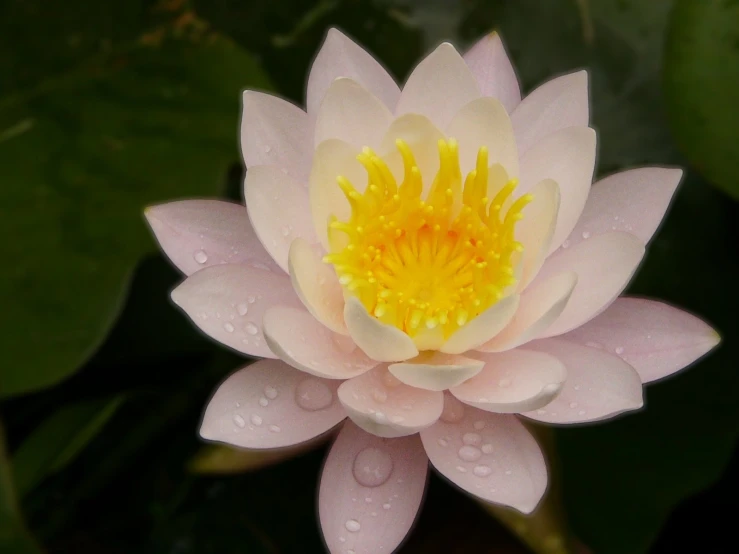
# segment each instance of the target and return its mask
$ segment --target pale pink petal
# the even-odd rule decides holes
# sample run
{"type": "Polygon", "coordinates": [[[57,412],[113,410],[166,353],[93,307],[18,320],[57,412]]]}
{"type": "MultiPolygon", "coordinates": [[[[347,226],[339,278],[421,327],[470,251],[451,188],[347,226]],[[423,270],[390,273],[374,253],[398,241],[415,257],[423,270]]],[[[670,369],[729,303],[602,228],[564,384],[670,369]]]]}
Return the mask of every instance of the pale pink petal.
{"type": "Polygon", "coordinates": [[[349,297],[346,302],[344,310],[344,320],[350,335],[357,345],[372,359],[385,362],[392,362],[401,361],[412,358],[418,355],[418,350],[410,337],[399,329],[391,325],[386,324],[369,314],[363,304],[355,297],[349,297]]]}
{"type": "Polygon", "coordinates": [[[558,183],[550,179],[546,179],[535,185],[530,192],[535,197],[523,210],[523,219],[516,224],[515,233],[516,240],[523,245],[524,250],[521,256],[522,272],[518,290],[524,290],[535,277],[547,257],[557,223],[560,203],[560,195],[558,183]]]}
{"type": "Polygon", "coordinates": [[[347,421],[343,427],[329,453],[322,471],[318,505],[321,527],[328,550],[331,554],[391,554],[403,540],[412,525],[422,501],[428,473],[428,460],[418,437],[383,439],[367,433],[347,421]]]}
{"type": "Polygon", "coordinates": [[[494,32],[482,38],[464,55],[464,59],[477,81],[482,95],[497,98],[510,114],[521,101],[521,95],[519,83],[514,69],[498,33],[494,32]]]}
{"type": "Polygon", "coordinates": [[[386,366],[379,366],[345,382],[339,387],[338,396],[348,415],[358,426],[370,433],[383,437],[398,437],[413,434],[433,424],[441,415],[443,407],[443,393],[438,391],[429,391],[405,385],[389,373],[386,366]]]}
{"type": "Polygon", "coordinates": [[[274,166],[253,166],[247,170],[245,182],[245,198],[250,220],[263,246],[281,268],[286,272],[288,271],[288,255],[291,242],[298,237],[310,243],[317,242],[309,208],[308,193],[306,188],[274,166]]]}
{"type": "Polygon", "coordinates": [[[442,346],[439,351],[449,354],[460,354],[478,347],[487,342],[505,328],[514,316],[519,303],[519,295],[511,295],[502,299],[454,332],[442,346]]]}
{"type": "Polygon", "coordinates": [[[519,176],[518,154],[510,118],[504,107],[496,98],[485,97],[475,99],[462,107],[454,116],[447,129],[447,134],[458,141],[459,147],[460,166],[463,175],[467,174],[475,168],[478,152],[481,147],[487,147],[489,165],[496,163],[501,164],[511,179],[519,176]]]}
{"type": "Polygon", "coordinates": [[[317,236],[325,249],[329,251],[328,228],[330,217],[335,216],[342,221],[348,221],[351,215],[351,206],[337,183],[337,177],[341,176],[346,177],[359,192],[363,192],[367,184],[367,173],[357,159],[358,149],[338,139],[330,139],[319,144],[316,148],[310,176],[309,193],[311,213],[317,236]]]}
{"type": "Polygon", "coordinates": [[[575,226],[584,206],[590,190],[595,163],[596,145],[596,135],[592,129],[585,127],[570,127],[549,135],[531,148],[521,157],[521,192],[528,192],[538,183],[545,179],[553,179],[560,186],[560,204],[556,227],[550,245],[550,252],[559,247],[575,226]]]}
{"type": "Polygon", "coordinates": [[[476,80],[462,58],[450,43],[443,43],[417,65],[409,77],[401,93],[396,109],[396,115],[412,113],[425,115],[442,130],[447,126],[456,112],[464,105],[480,96],[480,90],[476,80]]]}
{"type": "Polygon", "coordinates": [[[524,513],[531,513],[540,501],[547,487],[547,472],[545,460],[536,441],[515,416],[506,414],[494,414],[467,406],[449,413],[452,417],[439,420],[435,425],[421,432],[421,440],[431,463],[444,476],[467,492],[486,501],[509,506],[524,513]]]}
{"type": "Polygon", "coordinates": [[[483,369],[484,362],[462,356],[445,354],[437,352],[423,352],[421,355],[405,362],[392,364],[388,368],[390,372],[402,382],[408,385],[423,389],[441,391],[460,384],[477,374],[483,369]]]}
{"type": "Polygon", "coordinates": [[[518,309],[511,322],[497,335],[476,349],[483,352],[499,352],[509,350],[536,338],[546,331],[549,326],[557,319],[565,308],[577,283],[577,274],[573,272],[565,272],[545,280],[538,281],[524,292],[521,297],[518,309]]]}
{"type": "Polygon", "coordinates": [[[604,312],[584,325],[560,337],[566,340],[613,352],[634,367],[645,384],[670,375],[688,366],[718,345],[720,338],[717,332],[704,322],[693,315],[664,303],[638,298],[619,298],[604,312]]]}
{"type": "Polygon", "coordinates": [[[199,433],[204,439],[228,443],[240,447],[261,449],[289,446],[309,440],[329,430],[347,416],[336,398],[336,393],[339,382],[320,379],[308,376],[278,360],[261,360],[232,374],[219,386],[207,406],[199,433]]]}
{"type": "Polygon", "coordinates": [[[270,349],[281,359],[293,367],[319,377],[331,379],[347,379],[361,374],[378,364],[370,359],[357,347],[350,337],[333,332],[326,327],[317,323],[314,317],[305,310],[282,306],[275,306],[267,310],[263,318],[264,334],[270,349]]]}
{"type": "Polygon", "coordinates": [[[566,377],[565,366],[555,357],[545,353],[521,349],[510,350],[510,351],[492,354],[476,354],[485,364],[481,373],[449,391],[457,398],[465,403],[486,411],[501,413],[516,413],[536,409],[548,404],[560,392],[566,377]]]}
{"type": "Polygon", "coordinates": [[[278,304],[299,307],[301,303],[294,293],[288,276],[242,264],[229,264],[206,268],[190,276],[171,292],[171,298],[205,334],[237,351],[253,356],[275,358],[265,341],[262,330],[262,316],[269,307],[278,304]]]}
{"type": "Polygon", "coordinates": [[[533,285],[564,272],[576,272],[578,280],[570,298],[561,314],[542,336],[548,337],[562,334],[584,324],[610,305],[625,288],[637,269],[645,253],[645,248],[641,240],[627,233],[613,232],[594,237],[574,247],[560,250],[548,258],[533,285]]]}
{"type": "Polygon", "coordinates": [[[663,218],[682,176],[682,169],[648,167],[625,171],[607,177],[593,185],[580,219],[567,240],[568,244],[572,246],[592,236],[613,231],[626,231],[640,238],[645,244],[649,242],[663,218]]]}
{"type": "Polygon", "coordinates": [[[316,118],[315,131],[315,145],[329,139],[339,139],[355,147],[359,152],[363,147],[378,148],[383,136],[393,119],[392,114],[385,104],[355,81],[348,78],[339,78],[332,83],[323,99],[316,118]]]}
{"type": "Polygon", "coordinates": [[[145,211],[146,218],[162,249],[176,267],[187,275],[209,266],[230,263],[251,263],[258,266],[279,271],[278,267],[264,249],[250,224],[246,209],[241,205],[215,200],[184,200],[148,207],[145,211]]]}
{"type": "Polygon", "coordinates": [[[312,149],[310,124],[307,115],[303,110],[280,98],[264,93],[246,90],[243,96],[243,107],[241,125],[241,146],[243,158],[247,168],[256,165],[276,165],[286,172],[305,186],[310,168],[312,149]]]}
{"type": "Polygon", "coordinates": [[[395,108],[400,92],[399,88],[387,71],[372,56],[337,29],[331,28],[328,32],[325,40],[314,61],[308,78],[306,102],[308,113],[313,114],[317,113],[326,92],[335,79],[342,77],[347,77],[353,79],[378,98],[391,110],[395,108]]]}
{"type": "Polygon", "coordinates": [[[638,373],[628,364],[616,356],[599,349],[587,347],[560,339],[548,339],[531,343],[526,348],[553,355],[564,364],[567,372],[567,378],[559,394],[552,402],[540,409],[524,413],[526,417],[548,423],[561,424],[578,423],[603,420],[627,411],[638,409],[643,405],[642,386],[638,373]]]}
{"type": "Polygon", "coordinates": [[[553,79],[538,87],[521,102],[511,116],[519,152],[523,153],[548,135],[569,127],[587,127],[589,123],[588,72],[583,70],[553,79]]]}
{"type": "Polygon", "coordinates": [[[305,307],[320,322],[333,331],[342,334],[349,333],[343,319],[344,301],[342,289],[337,277],[332,267],[322,261],[320,252],[315,248],[302,239],[296,239],[291,244],[288,263],[291,281],[295,291],[305,307]]]}

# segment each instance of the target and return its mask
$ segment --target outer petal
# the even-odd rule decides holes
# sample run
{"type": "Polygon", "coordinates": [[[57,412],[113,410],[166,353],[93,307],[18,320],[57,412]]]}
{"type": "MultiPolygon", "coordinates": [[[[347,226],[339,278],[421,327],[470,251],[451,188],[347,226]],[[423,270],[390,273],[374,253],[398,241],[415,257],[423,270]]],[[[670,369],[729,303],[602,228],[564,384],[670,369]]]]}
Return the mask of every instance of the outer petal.
{"type": "Polygon", "coordinates": [[[464,59],[477,81],[482,95],[497,98],[510,114],[521,101],[521,95],[519,83],[512,64],[508,56],[498,33],[494,32],[482,38],[464,55],[464,59]]]}
{"type": "Polygon", "coordinates": [[[634,274],[645,253],[644,245],[639,239],[627,233],[616,232],[597,236],[575,247],[561,250],[547,260],[535,282],[546,280],[553,276],[566,271],[574,271],[578,277],[577,283],[565,308],[557,320],[548,328],[543,336],[555,336],[571,330],[587,322],[607,307],[624,289],[634,274]]]}
{"type": "Polygon", "coordinates": [[[280,98],[264,93],[246,90],[243,96],[243,107],[241,125],[241,145],[243,157],[247,168],[256,165],[275,165],[285,170],[288,174],[302,183],[306,183],[310,167],[311,147],[310,126],[307,115],[303,110],[280,98]]]}
{"type": "Polygon", "coordinates": [[[344,310],[344,318],[349,333],[357,345],[369,356],[377,361],[392,362],[401,361],[412,358],[418,355],[418,350],[411,338],[396,327],[383,323],[369,314],[361,302],[355,297],[349,297],[346,302],[344,310]]]}
{"type": "Polygon", "coordinates": [[[288,263],[290,276],[293,287],[303,304],[316,319],[333,331],[342,334],[348,334],[343,315],[344,303],[343,292],[333,269],[322,261],[319,254],[315,248],[302,239],[296,239],[291,244],[288,263]]]}
{"type": "Polygon", "coordinates": [[[276,306],[268,309],[263,318],[264,334],[270,349],[284,361],[293,367],[319,377],[331,379],[347,379],[361,374],[378,364],[366,356],[349,337],[335,333],[319,323],[305,310],[281,306],[276,306]]]}
{"type": "Polygon", "coordinates": [[[440,128],[445,128],[459,109],[469,102],[480,96],[480,90],[475,78],[455,48],[450,43],[442,43],[414,69],[404,87],[397,105],[396,114],[415,113],[427,116],[440,128]]]}
{"type": "Polygon", "coordinates": [[[162,249],[176,267],[187,275],[209,266],[230,263],[250,263],[262,267],[277,270],[277,266],[262,246],[252,228],[245,209],[242,205],[214,200],[184,200],[148,207],[145,211],[146,218],[162,249]]]}
{"type": "Polygon", "coordinates": [[[672,197],[682,176],[682,169],[649,167],[626,171],[612,175],[594,184],[579,221],[567,240],[568,245],[572,246],[592,236],[613,231],[626,231],[638,237],[645,243],[649,242],[663,218],[672,197]]]}
{"type": "Polygon", "coordinates": [[[413,359],[390,365],[388,370],[402,382],[408,385],[428,390],[441,391],[460,384],[477,374],[483,369],[484,362],[461,356],[444,354],[437,352],[426,352],[413,359]]]}
{"type": "Polygon", "coordinates": [[[626,411],[638,409],[643,405],[641,382],[637,373],[633,368],[618,357],[598,349],[586,347],[559,339],[549,339],[532,343],[526,347],[548,353],[556,357],[566,366],[567,378],[561,392],[551,403],[540,409],[522,414],[529,418],[548,423],[562,424],[595,421],[606,419],[626,411]]]}
{"type": "Polygon", "coordinates": [[[503,105],[496,98],[485,97],[475,99],[462,107],[454,116],[447,129],[447,134],[457,139],[459,145],[460,167],[464,176],[474,169],[479,148],[483,146],[487,147],[489,164],[498,163],[502,165],[511,178],[517,177],[519,173],[518,162],[518,153],[510,119],[503,105]]]}
{"type": "Polygon", "coordinates": [[[394,109],[400,94],[399,88],[387,71],[368,53],[346,36],[336,29],[332,28],[328,32],[325,40],[313,63],[308,79],[307,92],[307,107],[308,113],[315,114],[318,110],[324,96],[335,79],[341,77],[347,77],[356,81],[378,98],[383,101],[390,110],[394,109]]]}
{"type": "Polygon", "coordinates": [[[329,430],[345,418],[344,410],[336,399],[337,382],[308,377],[278,360],[261,360],[232,374],[218,388],[207,406],[199,432],[203,438],[247,448],[276,448],[304,442],[329,430]]]}
{"type": "Polygon", "coordinates": [[[247,172],[245,182],[245,198],[250,220],[263,246],[281,268],[286,272],[288,271],[288,254],[291,242],[296,238],[300,237],[313,244],[317,241],[309,209],[308,193],[306,189],[275,166],[252,166],[247,172]]]}
{"type": "Polygon", "coordinates": [[[381,437],[399,437],[413,434],[433,424],[441,415],[443,407],[443,393],[436,391],[429,391],[416,388],[403,384],[390,374],[385,366],[380,366],[350,380],[346,381],[339,387],[338,396],[349,416],[358,426],[368,432],[381,437]]]}
{"type": "Polygon", "coordinates": [[[619,298],[604,312],[591,321],[563,336],[562,339],[613,352],[630,364],[640,375],[642,382],[647,383],[670,375],[688,366],[719,344],[720,337],[710,326],[693,315],[664,303],[638,298],[619,298]]]}
{"type": "Polygon", "coordinates": [[[465,407],[462,417],[454,422],[440,421],[432,427],[421,432],[421,440],[430,460],[436,469],[455,484],[469,493],[489,502],[510,506],[524,513],[532,512],[544,494],[547,484],[547,471],[543,455],[536,441],[515,416],[489,413],[470,407],[465,407]]]}
{"type": "Polygon", "coordinates": [[[589,123],[588,72],[583,70],[553,79],[537,88],[521,102],[511,116],[519,152],[524,153],[535,144],[547,136],[568,127],[587,127],[589,123]]]}
{"type": "Polygon", "coordinates": [[[596,143],[595,131],[586,127],[570,127],[549,135],[523,154],[521,160],[521,190],[528,193],[534,185],[545,179],[552,179],[559,185],[561,198],[557,223],[550,246],[550,252],[556,249],[572,231],[583,209],[590,190],[595,163],[596,143]]]}
{"type": "Polygon", "coordinates": [[[538,281],[521,295],[519,307],[511,322],[497,335],[477,349],[483,352],[500,352],[511,349],[526,343],[542,334],[561,314],[565,308],[571,296],[577,282],[577,274],[573,272],[565,272],[546,280],[538,281]]]}
{"type": "Polygon", "coordinates": [[[419,439],[415,437],[384,439],[366,433],[348,421],[343,427],[330,451],[323,468],[319,493],[319,516],[324,537],[330,554],[364,554],[391,553],[396,549],[411,528],[422,500],[428,472],[428,462],[419,439]]]}
{"type": "Polygon", "coordinates": [[[559,185],[551,179],[547,179],[534,186],[531,192],[534,196],[533,200],[524,209],[524,218],[516,225],[515,238],[525,247],[521,258],[522,270],[521,280],[517,290],[523,290],[535,277],[547,257],[557,223],[560,203],[559,185]]]}
{"type": "Polygon", "coordinates": [[[516,413],[539,408],[548,404],[560,392],[566,377],[565,366],[555,357],[545,353],[520,349],[494,354],[480,355],[485,364],[483,371],[464,383],[450,390],[460,401],[486,411],[502,413],[516,413]]]}
{"type": "Polygon", "coordinates": [[[230,264],[210,267],[193,274],[172,291],[171,296],[173,300],[205,334],[236,350],[253,356],[274,358],[264,339],[262,331],[262,317],[267,308],[278,303],[285,305],[300,306],[300,302],[293,292],[289,279],[283,275],[241,264],[230,264]]]}
{"type": "Polygon", "coordinates": [[[333,82],[326,93],[317,115],[315,129],[315,145],[329,139],[339,139],[355,147],[359,151],[366,146],[377,149],[384,134],[392,121],[393,117],[390,111],[385,104],[355,81],[348,78],[340,78],[333,82]]]}
{"type": "Polygon", "coordinates": [[[506,327],[513,317],[519,304],[519,295],[511,295],[499,301],[456,331],[441,347],[440,351],[449,354],[460,354],[470,350],[475,349],[488,341],[506,327]]]}

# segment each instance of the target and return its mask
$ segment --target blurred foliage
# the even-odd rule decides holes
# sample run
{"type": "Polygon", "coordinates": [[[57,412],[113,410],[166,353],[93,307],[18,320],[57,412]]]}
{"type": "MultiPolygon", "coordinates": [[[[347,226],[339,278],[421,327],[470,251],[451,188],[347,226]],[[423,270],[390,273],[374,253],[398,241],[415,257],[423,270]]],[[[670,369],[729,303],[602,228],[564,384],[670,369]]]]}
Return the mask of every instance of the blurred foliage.
{"type": "MultiPolygon", "coordinates": [[[[338,26],[363,44],[402,81],[423,53],[444,38],[465,46],[494,27],[501,32],[526,91],[554,75],[585,67],[590,73],[593,124],[599,133],[600,174],[641,164],[693,164],[630,292],[664,298],[715,323],[725,340],[719,351],[684,374],[648,389],[648,409],[613,422],[555,430],[562,480],[561,494],[573,532],[598,554],[664,552],[652,546],[666,519],[680,502],[712,485],[727,465],[739,431],[739,361],[737,205],[703,178],[736,195],[737,96],[736,2],[665,0],[205,0],[71,1],[58,5],[37,0],[6,0],[0,7],[0,197],[7,210],[0,219],[6,268],[0,280],[5,309],[0,376],[2,407],[18,484],[13,486],[8,458],[0,451],[0,552],[40,553],[19,512],[15,489],[20,489],[28,525],[49,552],[187,554],[323,552],[314,506],[323,448],[259,471],[247,471],[287,455],[285,450],[262,456],[223,447],[202,446],[195,434],[202,408],[217,383],[244,361],[204,339],[170,304],[168,294],[180,277],[154,250],[140,212],[146,204],[190,196],[240,196],[241,175],[237,146],[239,90],[270,88],[301,104],[308,67],[329,26],[338,26]]],[[[433,476],[420,520],[401,553],[495,552],[513,554],[527,551],[476,503],[433,476]]],[[[555,532],[567,535],[556,491],[540,513],[529,520],[498,511],[496,516],[540,554],[555,551],[545,540],[555,532]]]]}

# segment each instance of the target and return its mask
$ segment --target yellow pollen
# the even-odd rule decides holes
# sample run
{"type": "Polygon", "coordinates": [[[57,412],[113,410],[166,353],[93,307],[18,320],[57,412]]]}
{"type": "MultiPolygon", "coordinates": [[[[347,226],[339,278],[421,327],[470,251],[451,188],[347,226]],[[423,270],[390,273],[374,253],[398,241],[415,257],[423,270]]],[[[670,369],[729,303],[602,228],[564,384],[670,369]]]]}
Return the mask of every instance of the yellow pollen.
{"type": "Polygon", "coordinates": [[[404,166],[404,179],[399,185],[386,163],[366,146],[357,157],[368,173],[368,185],[361,194],[345,176],[337,176],[337,183],[351,205],[350,221],[342,222],[333,217],[328,229],[331,253],[324,258],[325,262],[333,264],[343,288],[360,299],[371,315],[413,336],[423,329],[442,328],[445,338],[500,300],[507,288],[516,283],[514,268],[524,247],[514,237],[515,224],[523,217],[522,210],[534,198],[529,193],[510,201],[518,180],[508,178],[500,165],[488,166],[488,152],[486,146],[479,149],[475,168],[462,180],[457,142],[453,139],[438,141],[439,168],[423,200],[424,182],[410,147],[400,139],[395,142],[404,166]]]}

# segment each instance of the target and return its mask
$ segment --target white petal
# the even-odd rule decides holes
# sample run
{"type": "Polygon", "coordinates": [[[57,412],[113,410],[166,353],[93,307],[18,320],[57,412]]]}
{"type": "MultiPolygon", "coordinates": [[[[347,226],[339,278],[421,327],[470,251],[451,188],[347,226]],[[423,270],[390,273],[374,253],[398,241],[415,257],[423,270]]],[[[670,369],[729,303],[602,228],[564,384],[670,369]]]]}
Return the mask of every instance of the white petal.
{"type": "Polygon", "coordinates": [[[435,352],[425,352],[416,358],[400,363],[391,364],[388,369],[396,377],[402,382],[411,386],[428,390],[441,391],[460,384],[477,374],[482,370],[484,363],[478,360],[472,359],[457,355],[452,355],[435,352]]]}
{"type": "Polygon", "coordinates": [[[303,110],[278,97],[254,91],[245,91],[243,97],[243,108],[241,124],[241,145],[243,157],[247,168],[256,165],[276,165],[303,184],[307,182],[308,173],[310,168],[311,146],[310,126],[307,115],[303,110]]]}
{"type": "Polygon", "coordinates": [[[291,281],[295,291],[303,304],[316,319],[333,331],[342,334],[348,334],[343,315],[344,303],[343,291],[332,267],[322,261],[321,256],[317,249],[301,239],[296,239],[291,243],[288,262],[291,281]]]}
{"type": "Polygon", "coordinates": [[[335,333],[324,326],[317,323],[313,316],[304,310],[281,306],[276,306],[268,309],[263,318],[264,334],[270,349],[281,359],[290,365],[305,372],[319,377],[331,379],[347,379],[361,374],[378,364],[370,359],[357,347],[349,337],[335,333]]]}
{"type": "Polygon", "coordinates": [[[518,290],[523,290],[536,276],[547,256],[557,223],[560,203],[560,194],[558,184],[549,178],[537,184],[530,192],[534,195],[533,200],[525,207],[523,212],[524,218],[515,225],[515,239],[523,245],[524,250],[521,256],[522,272],[518,290]]]}
{"type": "Polygon", "coordinates": [[[312,244],[317,241],[309,208],[308,193],[306,189],[275,166],[253,166],[247,170],[245,181],[245,198],[250,220],[263,246],[281,268],[286,272],[288,271],[288,254],[291,242],[296,238],[301,238],[312,244]]]}
{"type": "Polygon", "coordinates": [[[511,116],[519,151],[523,153],[548,135],[569,127],[587,127],[589,123],[588,72],[583,70],[553,79],[537,88],[521,102],[511,116]]]}
{"type": "Polygon", "coordinates": [[[412,358],[418,355],[418,350],[410,337],[399,329],[391,325],[385,324],[369,314],[363,304],[355,297],[351,297],[346,300],[344,312],[344,319],[349,333],[357,345],[372,359],[385,362],[396,362],[412,358]]]}
{"type": "Polygon", "coordinates": [[[411,435],[435,423],[443,411],[443,393],[415,388],[401,383],[390,374],[385,366],[379,366],[359,376],[345,382],[338,388],[338,396],[352,421],[364,430],[377,436],[390,438],[411,435]]]}
{"type": "Polygon", "coordinates": [[[497,98],[510,114],[521,101],[521,95],[519,83],[512,64],[508,56],[498,33],[494,32],[482,38],[464,55],[464,59],[477,81],[482,95],[497,98]]]}
{"type": "Polygon", "coordinates": [[[333,81],[340,77],[347,77],[356,81],[378,98],[391,110],[395,108],[400,92],[397,85],[385,69],[372,56],[337,29],[331,28],[328,32],[325,40],[314,61],[308,78],[306,106],[309,114],[317,113],[322,100],[333,81]]]}
{"type": "Polygon", "coordinates": [[[443,353],[452,354],[460,354],[476,348],[485,343],[500,332],[512,319],[518,306],[519,300],[519,295],[512,295],[502,299],[453,333],[440,349],[443,353]]]}
{"type": "Polygon", "coordinates": [[[462,402],[486,411],[502,413],[516,413],[536,409],[546,405],[560,392],[566,377],[565,366],[556,358],[546,353],[520,349],[493,354],[477,354],[485,364],[481,373],[449,391],[462,402]]]}
{"type": "Polygon", "coordinates": [[[421,114],[428,117],[440,128],[445,128],[459,109],[470,101],[480,97],[480,90],[474,77],[462,58],[450,43],[443,43],[417,65],[409,77],[402,91],[396,110],[397,115],[409,113],[421,114]]]}
{"type": "Polygon", "coordinates": [[[627,233],[616,232],[596,236],[574,247],[560,250],[548,258],[535,282],[543,281],[561,273],[571,271],[577,273],[578,281],[566,306],[559,317],[542,335],[547,337],[561,334],[571,330],[587,322],[610,305],[613,301],[625,288],[636,271],[645,253],[644,245],[639,239],[627,233]]]}

